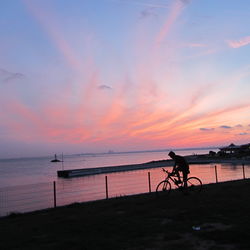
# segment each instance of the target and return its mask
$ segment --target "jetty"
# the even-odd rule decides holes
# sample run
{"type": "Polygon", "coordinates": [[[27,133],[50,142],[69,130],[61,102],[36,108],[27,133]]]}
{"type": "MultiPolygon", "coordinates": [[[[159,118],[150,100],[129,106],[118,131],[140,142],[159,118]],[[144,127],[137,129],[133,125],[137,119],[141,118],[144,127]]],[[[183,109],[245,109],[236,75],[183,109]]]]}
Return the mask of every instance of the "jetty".
{"type": "Polygon", "coordinates": [[[93,168],[75,169],[65,170],[61,170],[57,171],[57,173],[58,177],[62,177],[66,178],[73,177],[91,175],[102,174],[107,173],[118,172],[136,170],[151,168],[163,167],[168,166],[172,166],[174,161],[170,160],[163,160],[161,161],[154,161],[146,163],[138,164],[123,165],[115,166],[110,166],[93,168]]]}
{"type": "MultiPolygon", "coordinates": [[[[109,173],[126,171],[130,171],[144,169],[156,168],[173,166],[174,162],[173,160],[159,160],[157,161],[153,161],[145,163],[114,166],[110,166],[91,168],[78,169],[60,170],[56,172],[58,177],[68,178],[82,176],[101,174],[109,173]]],[[[248,157],[239,158],[233,157],[217,157],[209,155],[190,155],[185,157],[190,165],[195,164],[220,164],[224,163],[231,164],[250,164],[250,158],[248,157]]]]}
{"type": "MultiPolygon", "coordinates": [[[[229,146],[221,148],[218,152],[211,151],[207,154],[203,154],[197,155],[198,154],[188,155],[184,156],[190,165],[193,164],[214,164],[218,163],[219,164],[223,163],[232,164],[250,164],[250,143],[236,146],[232,142],[229,146]]],[[[114,166],[109,166],[93,168],[75,169],[65,170],[61,170],[57,171],[58,177],[62,177],[67,178],[81,176],[100,174],[116,172],[138,170],[142,169],[157,168],[162,167],[173,166],[174,162],[173,160],[167,160],[162,160],[153,161],[145,163],[114,166]]],[[[57,159],[55,154],[56,161],[57,159]]]]}

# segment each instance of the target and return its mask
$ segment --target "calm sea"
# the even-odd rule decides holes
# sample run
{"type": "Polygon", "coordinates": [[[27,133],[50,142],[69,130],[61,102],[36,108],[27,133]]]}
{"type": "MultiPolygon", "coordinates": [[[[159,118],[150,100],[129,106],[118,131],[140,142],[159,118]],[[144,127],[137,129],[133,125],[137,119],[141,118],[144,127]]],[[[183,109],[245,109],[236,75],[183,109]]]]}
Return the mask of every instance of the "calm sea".
{"type": "MultiPolygon", "coordinates": [[[[53,163],[50,162],[55,156],[12,159],[0,159],[0,188],[27,184],[34,184],[44,182],[58,181],[57,172],[58,170],[67,169],[89,168],[111,166],[143,163],[155,160],[169,159],[168,155],[168,151],[148,152],[111,153],[99,154],[93,154],[63,155],[63,162],[53,163]]],[[[182,150],[175,150],[177,154],[183,155],[202,154],[208,153],[210,149],[188,149],[182,150]]],[[[57,155],[58,159],[62,159],[62,155],[57,155]]],[[[213,149],[213,151],[217,151],[219,149],[213,149]]]]}
{"type": "MultiPolygon", "coordinates": [[[[0,160],[0,216],[6,215],[12,212],[23,212],[32,211],[55,206],[60,206],[78,202],[82,202],[149,192],[154,192],[159,182],[165,178],[165,173],[159,168],[146,169],[85,176],[72,178],[57,178],[57,170],[68,169],[89,168],[121,165],[143,163],[153,161],[168,159],[168,151],[161,151],[157,152],[110,153],[102,154],[76,155],[63,155],[64,162],[55,163],[51,163],[53,156],[48,157],[15,159],[5,159],[0,160]]],[[[250,164],[244,165],[241,163],[235,164],[223,163],[221,164],[194,164],[190,165],[190,177],[195,176],[201,179],[203,184],[250,178],[250,164]]],[[[192,149],[190,150],[175,150],[177,154],[181,155],[204,154],[208,153],[211,149],[192,149]]],[[[214,152],[219,149],[213,149],[214,152]]],[[[62,155],[57,157],[61,159],[62,155]]],[[[169,165],[165,168],[171,168],[169,165]]],[[[172,188],[176,188],[173,184],[172,188]]]]}

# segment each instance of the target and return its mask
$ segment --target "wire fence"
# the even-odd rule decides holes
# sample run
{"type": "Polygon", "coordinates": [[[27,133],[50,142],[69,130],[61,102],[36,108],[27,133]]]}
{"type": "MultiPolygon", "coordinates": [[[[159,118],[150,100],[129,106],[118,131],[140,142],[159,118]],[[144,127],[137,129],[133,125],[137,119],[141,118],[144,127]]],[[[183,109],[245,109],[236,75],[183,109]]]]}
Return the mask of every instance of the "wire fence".
{"type": "MultiPolygon", "coordinates": [[[[157,185],[164,177],[163,173],[159,167],[154,169],[140,170],[112,173],[106,175],[102,174],[92,176],[75,178],[63,179],[49,183],[42,183],[16,186],[12,187],[0,188],[0,216],[5,216],[14,213],[20,213],[66,205],[74,203],[105,199],[143,193],[154,192],[157,185]]],[[[204,184],[215,183],[233,180],[245,179],[250,177],[250,165],[225,165],[221,164],[217,165],[208,165],[191,165],[190,170],[191,174],[188,176],[195,176],[201,179],[204,184]]]]}

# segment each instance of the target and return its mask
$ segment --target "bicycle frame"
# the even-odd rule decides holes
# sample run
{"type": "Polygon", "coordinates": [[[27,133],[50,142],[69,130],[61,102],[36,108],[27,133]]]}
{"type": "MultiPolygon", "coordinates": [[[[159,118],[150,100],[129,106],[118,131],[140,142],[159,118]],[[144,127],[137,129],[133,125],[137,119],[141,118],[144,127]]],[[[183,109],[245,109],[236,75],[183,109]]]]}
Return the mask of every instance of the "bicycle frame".
{"type": "Polygon", "coordinates": [[[177,180],[173,177],[179,177],[176,175],[170,175],[172,174],[168,171],[164,169],[163,170],[167,175],[165,179],[165,181],[167,181],[171,180],[172,182],[173,183],[178,187],[182,186],[183,182],[183,177],[180,176],[181,182],[182,183],[176,184],[175,180],[176,181],[177,180]]]}

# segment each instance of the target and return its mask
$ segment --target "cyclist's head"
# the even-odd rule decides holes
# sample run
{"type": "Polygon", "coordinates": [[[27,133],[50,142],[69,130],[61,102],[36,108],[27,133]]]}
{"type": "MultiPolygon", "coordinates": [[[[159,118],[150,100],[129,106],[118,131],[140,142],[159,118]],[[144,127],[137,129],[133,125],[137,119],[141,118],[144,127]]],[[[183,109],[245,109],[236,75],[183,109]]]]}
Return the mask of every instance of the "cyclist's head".
{"type": "Polygon", "coordinates": [[[168,155],[173,159],[175,157],[175,153],[172,151],[170,151],[168,155]]]}

